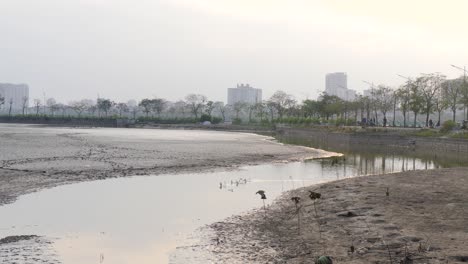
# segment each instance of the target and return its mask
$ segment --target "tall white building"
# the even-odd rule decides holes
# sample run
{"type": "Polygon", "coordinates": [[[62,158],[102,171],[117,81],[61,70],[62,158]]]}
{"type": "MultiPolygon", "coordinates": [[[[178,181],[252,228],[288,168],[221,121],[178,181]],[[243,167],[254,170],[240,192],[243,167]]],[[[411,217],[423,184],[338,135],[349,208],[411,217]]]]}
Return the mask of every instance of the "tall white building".
{"type": "Polygon", "coordinates": [[[26,107],[28,106],[29,98],[29,89],[28,85],[24,84],[18,84],[0,83],[0,96],[5,98],[4,99],[4,107],[9,107],[11,101],[12,105],[12,109],[22,109],[24,100],[26,100],[26,107]]]}
{"type": "Polygon", "coordinates": [[[356,91],[347,88],[347,74],[343,72],[337,72],[335,73],[330,73],[326,75],[326,77],[325,92],[329,95],[336,96],[344,100],[351,101],[355,99],[356,97],[356,91]]]}
{"type": "Polygon", "coordinates": [[[261,102],[262,102],[262,90],[260,89],[251,87],[249,84],[237,84],[237,88],[228,88],[228,97],[227,102],[229,105],[233,105],[238,102],[243,102],[249,104],[255,104],[261,102]]]}

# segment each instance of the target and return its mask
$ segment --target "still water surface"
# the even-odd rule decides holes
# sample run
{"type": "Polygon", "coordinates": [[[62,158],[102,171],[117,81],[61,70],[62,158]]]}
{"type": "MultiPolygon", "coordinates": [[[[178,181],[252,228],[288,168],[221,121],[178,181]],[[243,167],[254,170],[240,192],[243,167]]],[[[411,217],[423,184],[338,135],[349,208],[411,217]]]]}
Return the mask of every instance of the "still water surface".
{"type": "Polygon", "coordinates": [[[281,163],[244,167],[234,171],[190,174],[150,176],[142,176],[84,183],[62,186],[23,196],[15,203],[0,207],[0,237],[23,234],[34,234],[48,237],[54,241],[54,248],[63,263],[77,264],[100,263],[137,263],[141,264],[177,262],[177,256],[172,255],[176,246],[183,244],[188,236],[199,227],[262,205],[262,201],[254,193],[261,189],[266,191],[269,203],[282,192],[299,187],[362,175],[395,172],[407,170],[428,169],[439,167],[435,162],[400,156],[381,156],[363,157],[356,154],[338,158],[322,159],[303,162],[281,163]]]}

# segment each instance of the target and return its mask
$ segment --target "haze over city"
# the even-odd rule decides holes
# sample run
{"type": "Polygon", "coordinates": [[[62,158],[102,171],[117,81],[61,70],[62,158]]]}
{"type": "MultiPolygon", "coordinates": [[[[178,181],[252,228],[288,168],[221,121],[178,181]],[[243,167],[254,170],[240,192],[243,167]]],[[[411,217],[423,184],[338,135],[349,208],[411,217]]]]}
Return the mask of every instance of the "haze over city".
{"type": "Polygon", "coordinates": [[[5,0],[0,2],[0,33],[3,37],[0,43],[0,82],[27,83],[31,90],[30,98],[52,97],[65,102],[81,98],[94,98],[98,95],[122,101],[156,96],[176,100],[194,92],[208,95],[213,100],[226,101],[226,89],[238,83],[250,83],[262,89],[266,99],[277,90],[284,90],[299,98],[315,98],[324,88],[325,73],[339,71],[348,73],[348,86],[360,92],[368,87],[362,80],[396,86],[404,82],[397,75],[415,76],[423,72],[442,72],[450,78],[458,77],[461,72],[451,68],[449,64],[462,65],[467,61],[468,34],[461,33],[467,29],[460,19],[468,9],[468,2],[460,0],[443,1],[290,1],[252,0],[248,1],[182,0],[137,1],[123,0],[67,0],[5,0]]]}

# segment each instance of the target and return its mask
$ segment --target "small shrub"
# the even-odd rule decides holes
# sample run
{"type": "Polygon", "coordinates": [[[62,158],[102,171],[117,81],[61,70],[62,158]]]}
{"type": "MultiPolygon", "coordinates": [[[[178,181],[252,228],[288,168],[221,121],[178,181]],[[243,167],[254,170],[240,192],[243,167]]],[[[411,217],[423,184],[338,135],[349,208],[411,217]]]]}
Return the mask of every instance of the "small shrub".
{"type": "Polygon", "coordinates": [[[200,118],[200,122],[210,121],[211,123],[211,116],[206,114],[203,114],[200,118]]]}
{"type": "Polygon", "coordinates": [[[442,125],[441,132],[445,132],[444,133],[452,131],[456,126],[456,123],[451,120],[449,120],[445,121],[442,125]]]}
{"type": "Polygon", "coordinates": [[[232,120],[232,124],[236,125],[240,125],[242,122],[243,121],[239,118],[235,118],[232,120]]]}
{"type": "Polygon", "coordinates": [[[211,123],[214,124],[218,124],[222,122],[223,120],[222,118],[218,117],[212,117],[211,119],[211,123]]]}

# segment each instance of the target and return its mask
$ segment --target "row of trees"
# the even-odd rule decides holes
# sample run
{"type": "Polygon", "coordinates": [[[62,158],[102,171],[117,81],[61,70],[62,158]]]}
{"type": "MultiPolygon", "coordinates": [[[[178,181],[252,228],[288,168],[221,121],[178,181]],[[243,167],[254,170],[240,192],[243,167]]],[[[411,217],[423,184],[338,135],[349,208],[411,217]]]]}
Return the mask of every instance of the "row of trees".
{"type": "MultiPolygon", "coordinates": [[[[354,124],[363,119],[371,120],[376,124],[391,124],[395,126],[397,122],[397,113],[402,116],[403,126],[408,126],[411,113],[413,117],[413,126],[417,125],[418,116],[424,116],[427,127],[432,114],[437,114],[436,118],[440,125],[442,113],[447,110],[452,111],[452,120],[455,122],[457,110],[468,108],[468,86],[465,78],[450,80],[438,73],[420,75],[414,79],[409,78],[405,84],[395,89],[385,85],[372,86],[369,94],[357,96],[353,101],[345,101],[336,96],[329,95],[324,93],[316,100],[307,99],[300,102],[291,95],[283,91],[277,91],[267,100],[253,104],[239,102],[232,105],[226,105],[222,102],[209,100],[206,96],[198,94],[189,94],[182,100],[175,102],[170,102],[161,98],[147,98],[137,102],[133,100],[126,102],[114,102],[110,99],[100,98],[96,100],[85,99],[62,104],[51,98],[44,101],[34,98],[32,107],[27,106],[27,97],[23,101],[22,113],[26,114],[32,110],[34,114],[67,115],[110,116],[127,117],[136,118],[140,116],[148,118],[183,118],[190,116],[194,120],[209,120],[213,117],[217,117],[224,121],[229,120],[236,122],[245,121],[250,123],[259,122],[282,122],[287,118],[305,118],[312,119],[319,123],[328,123],[334,120],[344,120],[344,124],[354,124]],[[388,121],[389,112],[393,120],[388,121]]],[[[0,108],[6,104],[5,99],[0,96],[0,108]]],[[[11,115],[11,101],[7,109],[11,115]]]]}

